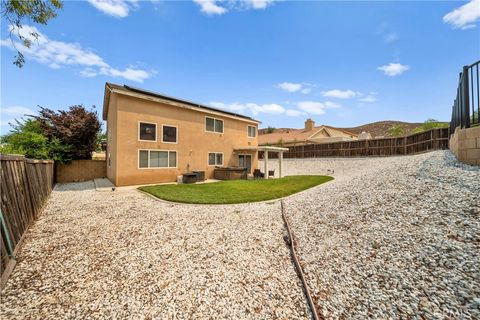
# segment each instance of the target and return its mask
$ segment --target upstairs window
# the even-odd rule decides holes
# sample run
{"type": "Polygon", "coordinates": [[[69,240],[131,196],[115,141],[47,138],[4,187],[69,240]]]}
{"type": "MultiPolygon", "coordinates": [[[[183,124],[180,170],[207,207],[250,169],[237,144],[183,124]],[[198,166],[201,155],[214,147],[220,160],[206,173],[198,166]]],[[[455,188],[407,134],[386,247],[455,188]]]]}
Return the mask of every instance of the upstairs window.
{"type": "Polygon", "coordinates": [[[254,126],[247,126],[248,136],[248,137],[253,138],[257,137],[256,136],[256,127],[254,126]]]}
{"type": "Polygon", "coordinates": [[[223,133],[224,131],[224,124],[223,120],[207,117],[206,118],[206,125],[205,130],[209,132],[223,133]]]}
{"type": "Polygon", "coordinates": [[[156,124],[154,123],[140,122],[139,125],[139,140],[144,141],[156,141],[156,124]]]}
{"type": "Polygon", "coordinates": [[[167,143],[177,143],[177,127],[174,126],[162,125],[162,142],[167,143]]]}
{"type": "Polygon", "coordinates": [[[223,166],[223,153],[209,153],[208,156],[208,165],[213,166],[223,166]]]}

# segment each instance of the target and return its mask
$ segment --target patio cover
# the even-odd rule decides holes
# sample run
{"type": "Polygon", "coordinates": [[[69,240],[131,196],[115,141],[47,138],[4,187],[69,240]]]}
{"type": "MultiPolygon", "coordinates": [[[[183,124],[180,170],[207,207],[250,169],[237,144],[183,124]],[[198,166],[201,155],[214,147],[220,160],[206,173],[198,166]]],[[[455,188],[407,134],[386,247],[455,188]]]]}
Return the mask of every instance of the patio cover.
{"type": "Polygon", "coordinates": [[[236,152],[247,151],[263,151],[264,153],[264,165],[265,179],[268,179],[268,153],[271,152],[278,152],[279,154],[279,178],[283,177],[282,176],[283,158],[283,152],[290,150],[287,148],[272,146],[248,146],[244,147],[241,147],[233,150],[236,152]]]}

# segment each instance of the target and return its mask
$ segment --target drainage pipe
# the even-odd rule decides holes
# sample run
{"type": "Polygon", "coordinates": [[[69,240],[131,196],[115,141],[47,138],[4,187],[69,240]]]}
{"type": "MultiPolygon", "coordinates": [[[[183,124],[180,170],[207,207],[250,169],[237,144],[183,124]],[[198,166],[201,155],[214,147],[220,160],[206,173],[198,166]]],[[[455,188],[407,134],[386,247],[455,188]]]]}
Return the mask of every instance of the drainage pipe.
{"type": "Polygon", "coordinates": [[[287,244],[289,245],[297,273],[302,283],[303,289],[314,320],[325,319],[321,315],[319,316],[313,300],[308,286],[306,282],[304,274],[297,255],[295,247],[295,242],[291,230],[284,207],[284,203],[282,198],[281,203],[281,207],[282,217],[284,221],[288,234],[289,240],[287,244]]]}

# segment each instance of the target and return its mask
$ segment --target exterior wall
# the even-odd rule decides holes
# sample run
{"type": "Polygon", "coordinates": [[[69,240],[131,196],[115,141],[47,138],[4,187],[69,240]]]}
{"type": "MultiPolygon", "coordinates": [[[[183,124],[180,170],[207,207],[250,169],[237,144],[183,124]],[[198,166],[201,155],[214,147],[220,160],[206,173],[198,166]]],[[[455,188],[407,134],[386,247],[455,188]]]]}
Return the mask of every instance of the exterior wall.
{"type": "Polygon", "coordinates": [[[476,165],[480,165],[480,126],[471,128],[465,129],[456,128],[455,133],[451,137],[449,141],[449,146],[450,150],[454,153],[458,160],[468,164],[476,165]]]}
{"type": "MultiPolygon", "coordinates": [[[[115,105],[110,104],[109,117],[112,115],[112,121],[108,123],[112,128],[111,148],[112,166],[109,170],[109,178],[117,186],[155,183],[176,181],[178,175],[196,170],[204,170],[206,178],[213,178],[213,171],[215,166],[208,166],[208,152],[222,152],[224,159],[223,166],[238,166],[238,155],[233,153],[235,148],[250,146],[257,146],[257,138],[248,138],[247,125],[257,126],[257,124],[227,117],[169,105],[158,102],[120,94],[112,93],[111,101],[116,100],[115,105]],[[166,150],[172,150],[177,152],[177,168],[139,168],[139,149],[166,150]],[[157,141],[138,141],[139,125],[141,121],[157,124],[157,141]],[[177,143],[162,143],[161,124],[177,126],[177,143]],[[205,132],[205,121],[206,116],[224,120],[224,133],[205,132]],[[112,114],[116,114],[116,119],[112,114]]],[[[241,154],[252,154],[252,168],[257,168],[257,152],[241,152],[241,154]]]]}
{"type": "Polygon", "coordinates": [[[109,110],[107,120],[107,151],[106,149],[107,176],[113,184],[117,185],[117,140],[117,105],[116,107],[117,99],[117,95],[111,95],[109,102],[109,110]]]}
{"type": "Polygon", "coordinates": [[[106,160],[74,160],[67,164],[55,164],[56,183],[60,183],[86,181],[104,177],[107,175],[106,166],[106,160]]]}

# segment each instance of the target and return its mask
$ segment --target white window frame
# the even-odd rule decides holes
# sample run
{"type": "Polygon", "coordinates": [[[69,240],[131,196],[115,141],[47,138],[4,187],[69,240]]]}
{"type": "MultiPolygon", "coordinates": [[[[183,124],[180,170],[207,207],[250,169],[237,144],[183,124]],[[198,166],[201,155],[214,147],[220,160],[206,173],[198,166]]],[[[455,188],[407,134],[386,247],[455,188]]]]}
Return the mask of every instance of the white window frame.
{"type": "Polygon", "coordinates": [[[176,150],[171,150],[151,149],[138,149],[137,156],[138,160],[137,161],[137,169],[141,170],[148,169],[163,169],[161,170],[168,169],[177,169],[178,167],[178,151],[176,150]],[[158,151],[167,152],[168,156],[167,157],[167,163],[170,164],[170,152],[175,152],[176,154],[176,162],[175,167],[169,167],[171,166],[163,167],[150,167],[150,152],[153,151],[158,151]],[[147,156],[148,163],[148,167],[140,167],[140,152],[142,151],[148,151],[148,158],[147,156]]]}
{"type": "Polygon", "coordinates": [[[147,142],[157,142],[158,131],[158,127],[157,123],[150,122],[144,121],[138,121],[138,129],[137,127],[138,135],[138,141],[147,142]],[[154,124],[155,126],[155,140],[144,140],[140,138],[140,133],[141,123],[150,124],[154,124]]]}
{"type": "Polygon", "coordinates": [[[222,152],[208,152],[207,158],[207,162],[208,166],[223,166],[225,161],[224,160],[224,153],[222,152]],[[210,154],[215,154],[215,164],[211,165],[209,162],[209,158],[210,154]],[[217,164],[216,162],[217,158],[217,154],[221,154],[222,156],[222,162],[221,164],[217,164]]]}
{"type": "Polygon", "coordinates": [[[161,126],[161,137],[162,143],[169,144],[178,144],[179,137],[179,133],[178,126],[175,125],[163,124],[161,126]],[[176,129],[176,142],[172,142],[164,141],[163,138],[163,129],[165,126],[170,127],[175,127],[176,129]]]}
{"type": "Polygon", "coordinates": [[[255,139],[257,137],[258,131],[256,126],[248,125],[247,126],[247,134],[248,138],[255,139]],[[255,136],[250,136],[250,128],[254,128],[255,130],[255,136]]]}
{"type": "Polygon", "coordinates": [[[223,119],[211,117],[212,116],[205,116],[204,131],[210,133],[223,134],[225,130],[225,121],[223,119]],[[207,130],[207,118],[213,119],[214,121],[214,131],[211,131],[207,130]],[[222,121],[222,132],[215,131],[215,124],[217,120],[220,121],[222,121]]]}

